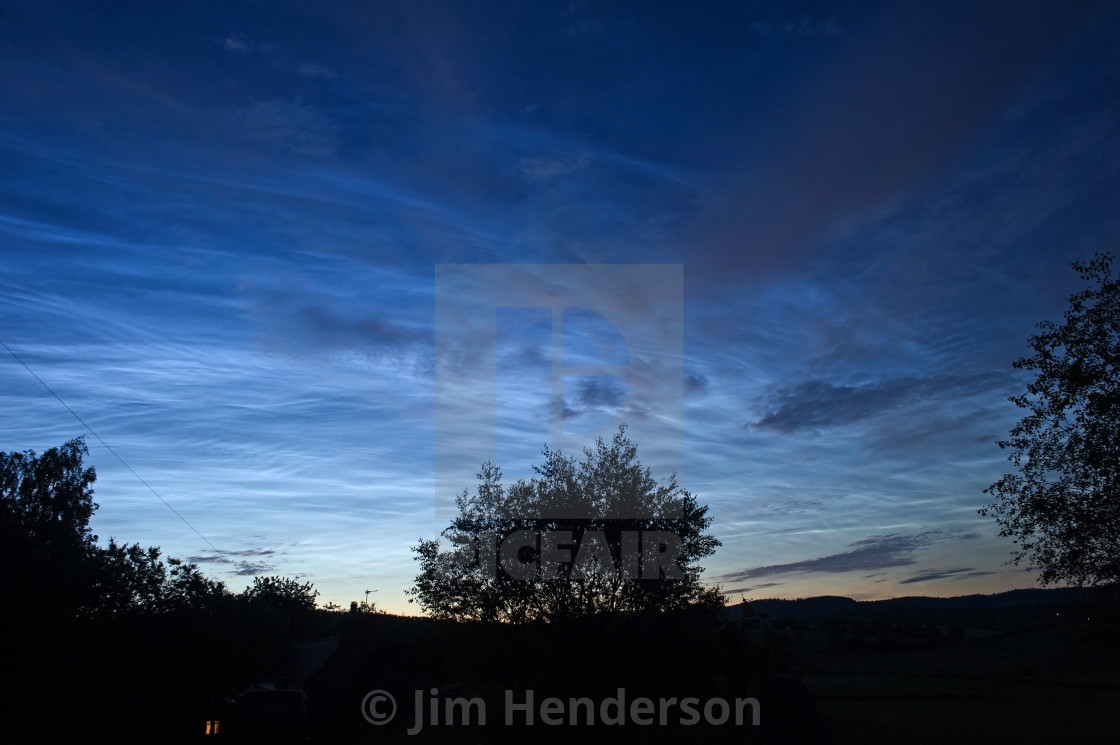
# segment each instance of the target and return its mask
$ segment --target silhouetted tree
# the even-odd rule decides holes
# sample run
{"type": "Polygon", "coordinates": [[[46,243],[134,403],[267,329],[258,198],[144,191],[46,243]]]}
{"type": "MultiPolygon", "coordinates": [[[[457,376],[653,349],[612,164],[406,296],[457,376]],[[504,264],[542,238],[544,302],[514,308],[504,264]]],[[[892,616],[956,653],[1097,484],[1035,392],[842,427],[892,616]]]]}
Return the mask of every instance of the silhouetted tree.
{"type": "Polygon", "coordinates": [[[191,609],[212,609],[219,605],[223,599],[231,595],[223,582],[204,575],[195,563],[184,562],[180,559],[169,557],[167,561],[168,570],[163,592],[163,607],[168,610],[191,609]]]}
{"type": "Polygon", "coordinates": [[[1039,580],[1044,584],[1066,581],[1079,585],[1111,584],[1120,580],[1120,282],[1112,276],[1112,256],[1098,253],[1088,262],[1074,261],[1073,268],[1091,286],[1070,296],[1061,326],[1046,320],[1038,324],[1040,332],[1028,340],[1035,354],[1015,361],[1014,368],[1037,373],[1024,394],[1009,399],[1028,412],[998,446],[1012,450],[1009,459],[1018,472],[1006,474],[984,491],[997,499],[979,513],[993,516],[1001,527],[1000,535],[1014,538],[1013,564],[1026,560],[1031,568],[1041,569],[1039,580]]]}
{"type": "Polygon", "coordinates": [[[8,525],[41,544],[65,544],[85,547],[96,539],[89,529],[89,521],[97,506],[92,500],[92,484],[96,478],[94,467],[83,468],[82,458],[89,452],[82,437],[68,441],[62,446],[48,449],[40,457],[32,450],[10,453],[0,452],[0,518],[8,525]]]}
{"type": "Polygon", "coordinates": [[[294,578],[274,576],[254,577],[252,585],[245,589],[242,595],[251,601],[268,605],[289,614],[314,611],[319,590],[315,590],[311,582],[300,583],[298,577],[294,578]]]}
{"type": "Polygon", "coordinates": [[[156,547],[142,548],[138,543],[130,546],[117,544],[115,539],[110,539],[108,546],[94,553],[95,564],[91,598],[84,610],[86,615],[118,615],[128,613],[162,613],[184,610],[212,609],[220,599],[229,595],[224,583],[204,576],[196,565],[170,557],[165,564],[160,558],[160,549],[156,547]]]}
{"type": "Polygon", "coordinates": [[[162,562],[159,548],[123,545],[111,539],[106,547],[98,546],[89,524],[97,505],[92,498],[96,469],[82,465],[88,449],[82,437],[37,455],[33,450],[0,454],[0,551],[4,551],[3,572],[18,575],[16,596],[26,592],[44,612],[58,617],[112,615],[141,612],[159,612],[204,606],[227,592],[221,582],[204,577],[195,565],[172,558],[162,562]]]}
{"type": "Polygon", "coordinates": [[[606,613],[628,614],[702,608],[714,611],[724,606],[719,590],[701,585],[699,560],[712,554],[721,543],[705,531],[712,524],[707,509],[677,483],[674,476],[659,484],[637,459],[637,451],[621,427],[609,445],[600,438],[580,462],[545,447],[543,465],[533,467],[537,476],[504,487],[499,467],[484,463],[474,495],[464,490],[457,498],[458,515],[441,535],[457,548],[441,546],[439,540],[422,540],[412,548],[421,569],[409,594],[429,614],[438,618],[520,622],[580,617],[606,613]],[[677,553],[672,566],[661,568],[649,558],[660,552],[677,553]]]}
{"type": "Polygon", "coordinates": [[[164,584],[167,578],[167,570],[160,558],[160,550],[154,546],[144,550],[138,543],[128,546],[117,544],[115,539],[110,539],[108,547],[96,553],[96,575],[93,604],[88,610],[91,614],[98,615],[103,614],[114,615],[131,612],[154,611],[162,604],[164,584]]]}
{"type": "Polygon", "coordinates": [[[8,595],[24,605],[31,625],[39,625],[34,617],[58,619],[72,617],[74,609],[89,596],[91,560],[96,550],[96,536],[90,531],[89,520],[97,506],[92,499],[95,469],[83,466],[83,457],[88,451],[83,439],[76,438],[59,447],[53,447],[38,455],[32,450],[21,452],[0,452],[0,578],[8,595]]]}
{"type": "Polygon", "coordinates": [[[0,453],[0,584],[5,590],[4,616],[11,640],[0,685],[0,697],[14,713],[5,736],[12,741],[66,741],[108,731],[119,741],[174,727],[198,697],[224,695],[247,682],[273,655],[274,646],[258,649],[259,628],[235,622],[243,615],[221,583],[204,577],[196,566],[173,559],[161,560],[159,549],[120,544],[113,540],[101,548],[89,524],[97,505],[92,500],[95,470],[82,464],[88,451],[81,437],[37,455],[34,451],[0,453]],[[64,717],[57,710],[58,700],[70,701],[64,717]]]}

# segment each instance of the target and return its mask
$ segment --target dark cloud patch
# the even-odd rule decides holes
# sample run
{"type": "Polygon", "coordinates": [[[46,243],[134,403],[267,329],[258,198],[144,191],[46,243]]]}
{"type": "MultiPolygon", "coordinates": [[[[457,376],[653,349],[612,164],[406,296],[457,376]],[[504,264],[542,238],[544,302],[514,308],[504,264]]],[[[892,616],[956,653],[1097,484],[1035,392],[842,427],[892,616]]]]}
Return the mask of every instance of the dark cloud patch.
{"type": "Polygon", "coordinates": [[[580,386],[579,401],[585,406],[600,408],[613,408],[619,406],[625,401],[627,392],[625,387],[617,378],[605,377],[587,378],[580,386]]]}
{"type": "MultiPolygon", "coordinates": [[[[1038,3],[1016,6],[1012,12],[1002,4],[949,3],[905,4],[884,11],[876,21],[837,39],[837,51],[806,85],[798,105],[782,119],[796,124],[788,128],[771,156],[712,208],[695,242],[713,247],[713,260],[702,265],[709,278],[717,282],[748,277],[755,280],[806,264],[828,241],[889,210],[892,203],[910,196],[960,156],[977,135],[990,125],[1036,75],[1052,61],[1064,43],[1098,9],[1091,4],[1038,3]]],[[[755,24],[754,35],[787,33],[785,24],[755,24]]],[[[807,21],[805,33],[816,28],[807,21]]]]}
{"type": "Polygon", "coordinates": [[[707,390],[709,384],[709,380],[702,372],[686,372],[684,376],[684,384],[686,392],[701,392],[707,390]]]}
{"type": "Polygon", "coordinates": [[[914,552],[935,542],[944,534],[935,530],[912,535],[891,534],[872,536],[850,544],[848,551],[796,562],[749,568],[717,577],[720,581],[735,582],[756,578],[795,573],[825,573],[830,574],[872,570],[915,564],[914,552]]]}
{"type": "Polygon", "coordinates": [[[430,339],[429,331],[404,323],[399,313],[393,321],[387,320],[390,314],[376,307],[356,308],[343,308],[334,300],[322,296],[296,305],[276,292],[262,292],[252,312],[263,325],[262,339],[270,349],[298,356],[326,352],[352,352],[375,358],[413,356],[417,351],[417,343],[430,339]]]}
{"type": "Polygon", "coordinates": [[[910,398],[914,392],[914,380],[901,380],[855,386],[839,385],[820,380],[814,380],[774,392],[762,407],[766,413],[751,424],[755,427],[783,434],[791,434],[801,430],[809,430],[855,422],[896,406],[910,398]]]}
{"type": "Polygon", "coordinates": [[[249,562],[237,562],[235,571],[231,573],[237,576],[259,576],[271,571],[275,568],[275,565],[261,562],[249,562]]]}
{"type": "Polygon", "coordinates": [[[948,395],[963,396],[996,388],[1006,376],[1001,372],[956,376],[946,375],[926,378],[902,377],[859,384],[838,384],[823,380],[812,380],[774,390],[755,407],[760,417],[747,426],[784,434],[851,424],[897,408],[948,395]]]}
{"type": "Polygon", "coordinates": [[[943,579],[959,579],[965,577],[986,576],[994,573],[986,571],[978,571],[973,567],[964,567],[966,568],[938,569],[934,568],[922,570],[905,579],[900,581],[900,584],[908,584],[925,582],[943,579]]]}
{"type": "Polygon", "coordinates": [[[188,556],[187,561],[195,564],[216,563],[230,563],[229,560],[220,555],[196,555],[192,556],[188,556]]]}
{"type": "Polygon", "coordinates": [[[722,595],[729,595],[746,594],[756,590],[768,589],[786,584],[781,582],[768,582],[750,586],[745,586],[722,591],[722,595]]]}
{"type": "Polygon", "coordinates": [[[293,324],[305,332],[318,344],[325,346],[349,347],[354,346],[372,346],[376,347],[395,346],[414,340],[416,335],[409,330],[397,324],[389,322],[377,317],[348,318],[331,312],[321,306],[309,305],[296,310],[292,316],[293,324]]]}
{"type": "Polygon", "coordinates": [[[187,557],[188,561],[197,564],[218,564],[233,567],[229,573],[235,576],[257,576],[274,570],[276,566],[275,562],[267,561],[266,558],[280,556],[279,551],[270,548],[256,549],[245,549],[219,552],[211,551],[201,554],[187,557]]]}
{"type": "Polygon", "coordinates": [[[586,415],[611,414],[618,411],[628,400],[628,387],[624,378],[613,376],[590,376],[565,380],[565,386],[572,384],[575,390],[572,395],[565,395],[563,402],[564,418],[573,418],[586,415]]]}
{"type": "Polygon", "coordinates": [[[189,562],[198,564],[203,563],[235,563],[235,557],[251,557],[272,556],[277,554],[276,549],[243,549],[245,550],[226,551],[218,552],[212,551],[197,555],[186,557],[189,562]]]}

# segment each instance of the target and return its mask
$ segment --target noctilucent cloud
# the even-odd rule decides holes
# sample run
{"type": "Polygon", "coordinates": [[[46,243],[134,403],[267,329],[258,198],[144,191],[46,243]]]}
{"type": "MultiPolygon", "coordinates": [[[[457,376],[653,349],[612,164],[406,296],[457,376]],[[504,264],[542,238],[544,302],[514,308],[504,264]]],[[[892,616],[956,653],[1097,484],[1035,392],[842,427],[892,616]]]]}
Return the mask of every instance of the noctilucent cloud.
{"type": "MultiPolygon", "coordinates": [[[[91,436],[89,462],[97,467],[95,533],[191,560],[239,591],[257,574],[301,576],[342,606],[365,595],[390,611],[416,612],[403,595],[417,571],[409,547],[448,525],[436,487],[441,467],[491,441],[508,480],[525,475],[555,430],[571,449],[627,420],[641,459],[661,478],[673,472],[710,509],[721,546],[703,576],[737,597],[956,595],[1032,586],[1033,575],[1004,563],[1012,546],[976,510],[989,500],[982,490],[1011,467],[996,444],[1020,416],[1008,401],[1028,380],[1011,367],[1040,319],[1058,319],[1078,282],[1069,262],[1120,246],[1120,9],[1113,3],[597,3],[255,2],[133,3],[12,0],[0,9],[0,338],[175,510],[170,509],[91,436]],[[569,271],[540,265],[584,265],[639,284],[632,295],[598,292],[661,346],[649,349],[558,279],[569,271]],[[533,283],[498,282],[487,316],[465,301],[488,293],[436,283],[483,264],[533,283]],[[638,265],[676,268],[677,285],[643,286],[638,265]],[[556,349],[573,367],[556,383],[556,349]],[[442,302],[465,307],[436,324],[442,302]]],[[[0,350],[0,450],[47,449],[86,430],[14,357],[0,350]]]]}

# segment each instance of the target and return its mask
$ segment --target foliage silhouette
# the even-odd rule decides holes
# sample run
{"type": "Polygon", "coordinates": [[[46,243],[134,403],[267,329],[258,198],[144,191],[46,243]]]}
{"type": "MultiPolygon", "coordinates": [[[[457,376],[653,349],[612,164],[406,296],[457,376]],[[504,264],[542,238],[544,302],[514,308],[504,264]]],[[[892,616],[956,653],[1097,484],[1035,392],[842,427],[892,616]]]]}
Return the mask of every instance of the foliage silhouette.
{"type": "Polygon", "coordinates": [[[83,438],[79,437],[69,441],[62,446],[48,449],[39,457],[33,450],[0,454],[0,518],[8,528],[17,529],[30,539],[42,545],[66,545],[85,548],[97,539],[89,529],[89,521],[97,506],[92,499],[92,484],[96,478],[95,468],[83,468],[83,457],[89,453],[83,438]]]}
{"type": "Polygon", "coordinates": [[[724,606],[719,589],[702,586],[700,560],[712,554],[721,543],[706,531],[712,521],[707,509],[677,483],[674,476],[659,484],[637,459],[637,451],[621,426],[609,445],[600,438],[593,449],[585,449],[581,462],[545,447],[543,464],[534,467],[535,477],[504,486],[500,469],[489,462],[482,466],[474,495],[465,490],[457,497],[458,514],[441,536],[459,549],[448,550],[437,540],[421,540],[413,549],[421,570],[408,594],[434,618],[509,622],[550,621],[601,614],[647,614],[701,607],[715,614],[724,606]],[[680,543],[675,576],[669,570],[650,566],[636,552],[639,533],[644,546],[669,551],[668,545],[654,546],[660,534],[680,543]],[[523,546],[515,556],[498,547],[516,538],[523,546]],[[562,558],[548,562],[549,554],[562,558]],[[581,517],[548,517],[557,514],[581,517]]]}
{"type": "Polygon", "coordinates": [[[316,597],[320,594],[314,588],[311,582],[300,583],[298,577],[294,578],[268,576],[266,577],[254,577],[252,585],[246,588],[243,595],[251,601],[263,603],[288,613],[309,612],[316,608],[316,597]]]}
{"type": "Polygon", "coordinates": [[[114,743],[187,740],[207,702],[218,700],[283,670],[288,644],[301,634],[322,636],[338,627],[330,618],[316,619],[312,584],[279,577],[261,578],[241,595],[232,595],[220,581],[204,576],[197,566],[174,558],[162,559],[159,548],[118,543],[114,538],[101,547],[92,531],[94,468],[82,465],[88,451],[82,437],[42,452],[0,452],[0,580],[9,596],[4,612],[13,644],[6,656],[5,676],[0,677],[0,697],[17,715],[6,721],[5,737],[15,742],[113,739],[114,743]],[[300,615],[298,624],[286,615],[290,612],[300,615]]]}
{"type": "Polygon", "coordinates": [[[176,558],[168,558],[165,564],[160,558],[160,549],[156,547],[142,548],[139,544],[121,545],[111,538],[107,547],[94,552],[94,579],[91,589],[91,599],[82,611],[87,615],[117,615],[129,613],[165,613],[179,610],[213,608],[228,592],[223,582],[204,576],[196,565],[176,558]]]}
{"type": "Polygon", "coordinates": [[[64,625],[77,607],[88,601],[92,566],[91,559],[96,549],[96,536],[90,531],[89,520],[97,506],[92,499],[95,469],[83,467],[82,457],[88,452],[83,439],[77,438],[37,455],[33,450],[0,454],[0,580],[11,597],[25,603],[35,597],[35,605],[25,611],[36,619],[28,624],[44,631],[51,627],[64,625]]]}
{"type": "Polygon", "coordinates": [[[1047,320],[1038,324],[1040,332],[1028,340],[1034,354],[1015,361],[1014,368],[1037,373],[1025,392],[1009,400],[1029,413],[1011,429],[1009,439],[998,442],[1001,449],[1012,450],[1008,458],[1018,472],[1005,475],[984,490],[996,500],[978,511],[994,518],[1001,527],[1000,536],[1012,537],[1017,545],[1011,557],[1014,564],[1026,561],[1031,569],[1039,569],[1041,584],[1067,582],[1077,585],[1108,585],[1120,580],[1120,351],[1120,281],[1112,275],[1112,256],[1098,253],[1089,262],[1074,261],[1073,268],[1090,286],[1070,296],[1061,326],[1047,320]]]}

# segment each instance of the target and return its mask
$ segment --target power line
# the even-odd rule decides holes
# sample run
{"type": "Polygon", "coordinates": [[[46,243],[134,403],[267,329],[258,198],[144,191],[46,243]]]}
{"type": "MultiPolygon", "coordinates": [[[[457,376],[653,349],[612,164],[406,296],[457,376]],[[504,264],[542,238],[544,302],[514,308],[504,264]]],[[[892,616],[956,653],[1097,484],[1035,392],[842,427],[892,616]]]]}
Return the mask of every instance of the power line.
{"type": "Polygon", "coordinates": [[[1,339],[0,345],[25,369],[63,406],[70,412],[73,417],[141,483],[153,494],[176,516],[212,549],[220,555],[226,558],[226,553],[219,549],[197,529],[128,464],[84,419],[72,408],[1,339]]]}

